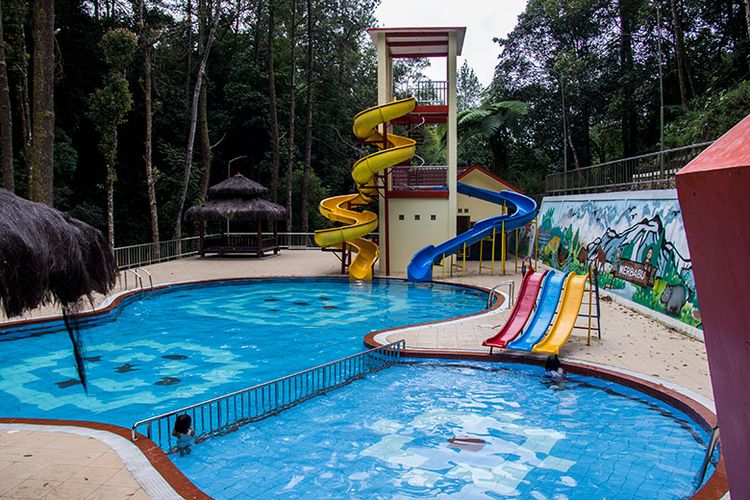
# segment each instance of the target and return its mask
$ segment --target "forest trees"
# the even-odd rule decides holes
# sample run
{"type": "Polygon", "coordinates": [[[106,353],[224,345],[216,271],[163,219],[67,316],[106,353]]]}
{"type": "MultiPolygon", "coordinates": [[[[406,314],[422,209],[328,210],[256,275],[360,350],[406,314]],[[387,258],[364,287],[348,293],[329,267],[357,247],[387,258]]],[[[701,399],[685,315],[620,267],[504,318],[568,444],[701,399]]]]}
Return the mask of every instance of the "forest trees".
{"type": "MultiPolygon", "coordinates": [[[[2,183],[20,194],[52,204],[100,228],[117,227],[115,246],[156,241],[194,232],[193,226],[182,227],[183,209],[204,199],[206,187],[225,178],[229,161],[240,158],[231,168],[271,188],[273,198],[293,209],[292,230],[312,231],[321,225],[316,202],[330,192],[347,192],[352,188],[349,169],[360,154],[351,135],[351,117],[376,102],[376,60],[366,29],[378,24],[372,15],[378,0],[132,0],[128,2],[103,2],[92,0],[0,0],[0,166],[2,183]],[[132,91],[132,107],[103,119],[105,103],[91,97],[114,82],[112,62],[99,42],[105,34],[124,29],[137,34],[136,62],[116,80],[120,103],[132,91]],[[112,146],[104,152],[93,138],[100,138],[112,146]]],[[[746,0],[615,0],[530,0],[514,31],[497,41],[500,54],[493,83],[482,91],[468,64],[460,68],[462,108],[489,111],[495,103],[524,102],[526,112],[511,115],[499,107],[502,126],[482,129],[481,118],[460,137],[463,163],[482,162],[532,193],[541,193],[547,171],[654,150],[659,147],[659,60],[664,68],[666,146],[714,138],[750,109],[748,13],[746,0]],[[660,25],[656,20],[655,5],[661,12],[660,25]]],[[[403,81],[419,77],[424,61],[393,71],[403,81]]]]}
{"type": "Polygon", "coordinates": [[[376,99],[374,52],[364,35],[366,28],[377,24],[373,16],[376,0],[244,0],[223,3],[217,0],[102,2],[87,0],[36,0],[32,3],[15,0],[1,0],[0,11],[0,158],[2,185],[56,206],[108,232],[113,245],[155,242],[195,230],[182,227],[182,210],[204,198],[207,186],[224,178],[229,160],[243,158],[231,168],[275,189],[279,203],[292,205],[294,230],[312,230],[320,224],[316,203],[331,190],[349,189],[348,169],[357,154],[350,135],[351,117],[376,99]],[[104,40],[124,30],[137,34],[133,63],[123,72],[127,54],[108,55],[104,40]]]}
{"type": "MultiPolygon", "coordinates": [[[[683,146],[685,141],[714,139],[723,133],[731,120],[718,120],[719,98],[725,95],[734,103],[744,102],[750,50],[745,0],[671,0],[620,0],[613,2],[598,0],[530,0],[515,29],[504,38],[495,40],[501,49],[493,83],[485,93],[491,101],[519,100],[529,104],[529,115],[522,120],[523,137],[514,134],[492,142],[495,161],[513,166],[508,178],[523,185],[529,171],[538,171],[533,177],[540,178],[551,169],[572,168],[659,149],[659,63],[663,71],[666,145],[683,146]],[[707,125],[697,134],[697,122],[707,125]],[[657,8],[661,14],[657,25],[657,8]]],[[[745,116],[750,110],[746,108],[733,115],[745,116]]],[[[737,108],[726,108],[720,114],[733,113],[737,108]]],[[[543,189],[538,183],[531,192],[543,189]]]]}
{"type": "Polygon", "coordinates": [[[133,33],[124,29],[110,30],[103,36],[100,45],[105,60],[111,67],[104,80],[104,85],[91,95],[89,116],[100,133],[99,150],[105,162],[105,168],[107,236],[110,246],[114,247],[114,187],[117,177],[116,171],[117,153],[117,127],[123,123],[132,106],[132,96],[125,74],[136,48],[136,39],[133,33]]]}

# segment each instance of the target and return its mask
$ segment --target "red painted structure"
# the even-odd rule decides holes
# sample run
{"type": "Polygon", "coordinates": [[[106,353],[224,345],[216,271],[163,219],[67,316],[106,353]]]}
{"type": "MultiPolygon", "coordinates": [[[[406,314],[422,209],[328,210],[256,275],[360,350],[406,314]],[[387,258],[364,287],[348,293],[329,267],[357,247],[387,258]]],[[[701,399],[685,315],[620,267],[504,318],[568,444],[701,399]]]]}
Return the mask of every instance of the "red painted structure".
{"type": "Polygon", "coordinates": [[[530,272],[524,277],[520,289],[518,299],[512,311],[508,320],[500,331],[494,336],[483,341],[483,345],[491,348],[490,354],[493,347],[504,348],[521,333],[534,308],[538,294],[547,271],[541,272],[530,272]]]}
{"type": "Polygon", "coordinates": [[[750,116],[748,116],[681,170],[675,178],[690,252],[700,307],[706,347],[721,434],[722,452],[726,462],[732,498],[750,498],[750,381],[750,233],[750,225],[747,220],[750,213],[750,116]]]}

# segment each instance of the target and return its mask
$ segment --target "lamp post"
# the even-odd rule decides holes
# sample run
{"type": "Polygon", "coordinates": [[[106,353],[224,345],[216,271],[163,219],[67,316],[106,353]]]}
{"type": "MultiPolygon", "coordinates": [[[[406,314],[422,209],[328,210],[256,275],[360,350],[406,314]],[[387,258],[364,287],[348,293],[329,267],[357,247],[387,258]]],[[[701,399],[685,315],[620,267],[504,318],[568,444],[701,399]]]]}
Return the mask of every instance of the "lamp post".
{"type": "MultiPolygon", "coordinates": [[[[240,155],[242,156],[235,157],[228,161],[227,168],[227,179],[231,178],[230,177],[231,165],[234,161],[245,158],[248,156],[246,155],[240,155]]],[[[229,238],[229,219],[227,219],[226,222],[226,228],[227,238],[229,238]]]]}
{"type": "Polygon", "coordinates": [[[660,179],[664,180],[664,160],[663,156],[664,144],[664,91],[663,80],[662,57],[661,32],[661,24],[660,7],[657,1],[656,5],[656,21],[658,60],[659,89],[660,97],[660,130],[659,153],[660,179]]]}

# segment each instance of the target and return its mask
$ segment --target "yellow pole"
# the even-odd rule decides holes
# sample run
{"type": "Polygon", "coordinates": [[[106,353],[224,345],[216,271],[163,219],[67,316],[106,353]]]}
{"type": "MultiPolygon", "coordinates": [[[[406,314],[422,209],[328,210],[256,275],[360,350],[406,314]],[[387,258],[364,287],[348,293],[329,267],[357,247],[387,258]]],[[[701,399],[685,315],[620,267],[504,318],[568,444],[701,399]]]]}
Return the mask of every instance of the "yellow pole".
{"type": "Polygon", "coordinates": [[[480,250],[479,261],[479,274],[480,276],[482,272],[483,262],[483,244],[484,238],[479,241],[480,250]]]}
{"type": "Polygon", "coordinates": [[[467,246],[465,242],[463,245],[463,253],[462,272],[462,277],[465,276],[466,266],[466,260],[467,246]]]}
{"type": "Polygon", "coordinates": [[[518,273],[518,261],[519,239],[519,230],[518,227],[515,231],[515,245],[514,266],[514,273],[518,273]]]}
{"type": "Polygon", "coordinates": [[[495,255],[496,233],[496,228],[493,227],[492,237],[492,241],[491,260],[492,260],[491,267],[491,274],[495,275],[494,274],[495,270],[495,255]]]}
{"type": "Polygon", "coordinates": [[[588,333],[587,346],[591,346],[591,325],[592,311],[593,289],[592,270],[589,266],[588,276],[589,286],[589,293],[588,316],[588,333]]]}
{"type": "Polygon", "coordinates": [[[442,254],[441,263],[441,278],[445,279],[445,256],[446,255],[442,254]]]}
{"type": "Polygon", "coordinates": [[[538,269],[538,255],[539,251],[538,232],[538,214],[535,220],[535,225],[534,223],[535,229],[534,241],[535,243],[535,268],[538,269]]]}
{"type": "Polygon", "coordinates": [[[505,275],[505,266],[506,244],[505,221],[503,221],[501,228],[501,269],[502,275],[505,275]]]}

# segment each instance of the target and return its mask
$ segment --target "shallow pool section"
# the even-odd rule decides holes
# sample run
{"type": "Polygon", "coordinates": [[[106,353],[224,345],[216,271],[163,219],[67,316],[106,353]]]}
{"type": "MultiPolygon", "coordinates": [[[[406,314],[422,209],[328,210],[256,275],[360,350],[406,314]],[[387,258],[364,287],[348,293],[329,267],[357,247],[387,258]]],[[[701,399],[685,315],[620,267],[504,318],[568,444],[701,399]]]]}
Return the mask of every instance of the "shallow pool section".
{"type": "Polygon", "coordinates": [[[86,396],[76,377],[69,338],[59,323],[0,331],[0,417],[36,417],[91,420],[130,426],[133,422],[266,381],[361,351],[363,336],[370,331],[476,313],[484,308],[487,293],[471,288],[434,284],[417,284],[394,280],[375,280],[368,284],[335,279],[277,279],[224,282],[217,284],[176,286],[127,300],[112,312],[90,321],[83,327],[90,391],[86,396]]]}
{"type": "Polygon", "coordinates": [[[708,435],[685,414],[649,396],[620,385],[588,377],[573,376],[562,386],[546,382],[539,367],[424,362],[389,368],[265,420],[248,425],[235,432],[195,445],[190,456],[169,455],[177,466],[199,487],[214,498],[402,498],[423,497],[567,499],[618,498],[686,498],[696,489],[694,483],[707,447],[708,435]]]}

